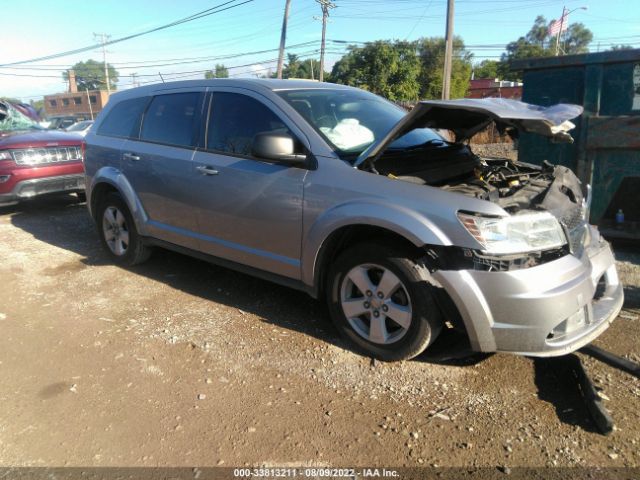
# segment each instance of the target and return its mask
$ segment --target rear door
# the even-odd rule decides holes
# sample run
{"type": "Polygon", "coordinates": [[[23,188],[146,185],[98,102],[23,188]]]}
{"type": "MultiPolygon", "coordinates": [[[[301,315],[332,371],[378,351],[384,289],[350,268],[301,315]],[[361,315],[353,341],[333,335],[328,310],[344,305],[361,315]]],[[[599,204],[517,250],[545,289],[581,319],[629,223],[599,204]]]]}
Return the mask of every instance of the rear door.
{"type": "Polygon", "coordinates": [[[198,248],[196,236],[196,215],[192,207],[193,176],[192,163],[200,126],[204,92],[191,89],[165,92],[154,96],[150,101],[144,114],[138,138],[127,140],[122,148],[122,169],[139,198],[148,217],[147,230],[152,236],[175,244],[191,248],[198,248]]]}
{"type": "Polygon", "coordinates": [[[259,132],[289,133],[299,141],[301,151],[303,135],[287,117],[267,98],[248,90],[228,88],[213,92],[210,96],[208,120],[203,148],[194,155],[194,205],[198,215],[198,230],[201,235],[201,249],[206,253],[292,278],[300,278],[300,263],[302,220],[303,183],[308,171],[304,168],[252,157],[251,150],[253,137],[259,132]]]}

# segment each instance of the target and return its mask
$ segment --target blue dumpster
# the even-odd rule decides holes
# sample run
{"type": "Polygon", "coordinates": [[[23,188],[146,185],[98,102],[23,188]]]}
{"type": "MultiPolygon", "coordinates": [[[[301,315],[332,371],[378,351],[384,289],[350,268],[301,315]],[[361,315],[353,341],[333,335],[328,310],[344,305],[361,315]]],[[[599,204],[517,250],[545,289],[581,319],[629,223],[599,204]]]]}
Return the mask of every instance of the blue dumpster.
{"type": "Polygon", "coordinates": [[[583,182],[592,184],[593,198],[590,221],[599,225],[606,236],[640,239],[640,49],[519,60],[513,62],[512,68],[523,72],[523,102],[548,106],[558,103],[574,103],[584,106],[584,114],[576,120],[576,129],[571,132],[576,142],[572,144],[555,145],[545,138],[524,134],[519,141],[519,160],[540,165],[545,160],[572,168],[583,182]]]}

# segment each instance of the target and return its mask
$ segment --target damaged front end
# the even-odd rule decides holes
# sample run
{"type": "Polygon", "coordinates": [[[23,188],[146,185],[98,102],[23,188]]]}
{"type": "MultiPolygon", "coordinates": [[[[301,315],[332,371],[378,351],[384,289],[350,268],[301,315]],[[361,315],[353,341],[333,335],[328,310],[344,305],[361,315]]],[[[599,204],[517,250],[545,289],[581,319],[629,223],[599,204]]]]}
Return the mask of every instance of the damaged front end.
{"type": "Polygon", "coordinates": [[[545,108],[507,99],[466,100],[421,102],[384,137],[365,150],[355,162],[357,167],[397,180],[436,187],[448,191],[491,202],[500,206],[510,216],[495,218],[476,216],[474,212],[459,212],[458,217],[467,230],[484,248],[482,252],[474,252],[480,265],[535,265],[545,251],[552,251],[556,254],[569,251],[579,254],[588,231],[586,227],[589,212],[590,188],[581,183],[571,170],[545,162],[542,166],[533,165],[502,158],[484,158],[477,156],[465,142],[492,123],[502,132],[516,138],[520,130],[546,136],[557,142],[572,142],[568,131],[575,126],[568,121],[582,113],[582,108],[575,105],[561,105],[545,108]],[[433,139],[425,144],[406,148],[394,148],[394,141],[416,128],[447,129],[455,135],[456,142],[449,142],[443,139],[433,139]],[[492,258],[491,254],[509,256],[517,253],[524,254],[511,262],[492,258]],[[504,241],[511,234],[511,240],[504,241]]]}
{"type": "Polygon", "coordinates": [[[542,134],[557,142],[570,142],[569,130],[574,126],[568,121],[579,115],[583,109],[572,104],[543,108],[503,99],[422,102],[390,131],[385,138],[368,147],[355,162],[357,167],[392,179],[428,186],[490,202],[501,207],[505,214],[490,216],[477,212],[457,210],[458,221],[481,248],[476,249],[454,246],[425,246],[425,261],[434,280],[442,287],[440,303],[453,324],[463,324],[475,351],[501,351],[538,356],[562,355],[589,343],[605,330],[621,309],[623,296],[610,246],[588,222],[591,197],[589,187],[582,184],[570,169],[545,163],[540,167],[502,158],[478,157],[465,142],[493,121],[500,131],[516,137],[519,131],[542,134]],[[419,128],[446,129],[455,133],[456,143],[437,138],[410,148],[394,148],[394,141],[411,131],[419,128]]]}

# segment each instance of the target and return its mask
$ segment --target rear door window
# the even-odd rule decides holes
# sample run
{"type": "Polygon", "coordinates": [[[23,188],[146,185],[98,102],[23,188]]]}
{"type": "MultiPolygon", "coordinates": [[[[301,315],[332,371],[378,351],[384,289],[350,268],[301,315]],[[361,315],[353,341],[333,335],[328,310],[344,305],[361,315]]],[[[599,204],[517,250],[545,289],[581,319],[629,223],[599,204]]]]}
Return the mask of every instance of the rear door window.
{"type": "Polygon", "coordinates": [[[198,92],[189,92],[163,95],[159,95],[153,98],[144,116],[140,140],[183,147],[194,147],[196,141],[200,102],[202,94],[198,92]]]}
{"type": "Polygon", "coordinates": [[[114,106],[108,114],[97,130],[97,134],[100,135],[129,138],[137,138],[140,126],[140,122],[142,114],[148,102],[149,97],[139,97],[123,101],[114,106]]]}
{"type": "Polygon", "coordinates": [[[240,94],[222,92],[213,94],[209,119],[207,139],[207,149],[214,151],[250,157],[253,139],[257,133],[281,133],[288,134],[295,138],[290,130],[272,110],[254,98],[240,94]]]}

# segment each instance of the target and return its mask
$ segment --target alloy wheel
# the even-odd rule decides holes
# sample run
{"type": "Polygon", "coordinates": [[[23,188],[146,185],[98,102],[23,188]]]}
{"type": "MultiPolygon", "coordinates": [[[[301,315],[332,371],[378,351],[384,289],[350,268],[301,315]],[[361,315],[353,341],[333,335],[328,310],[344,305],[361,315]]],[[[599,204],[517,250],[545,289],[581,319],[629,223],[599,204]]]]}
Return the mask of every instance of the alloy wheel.
{"type": "Polygon", "coordinates": [[[119,256],[125,255],[129,246],[130,237],[126,219],[122,212],[116,206],[109,206],[104,210],[102,226],[104,238],[109,248],[114,255],[119,256]]]}
{"type": "Polygon", "coordinates": [[[343,278],[340,290],[340,300],[343,313],[354,331],[363,338],[373,343],[385,345],[393,343],[401,339],[407,332],[411,324],[412,318],[411,300],[407,289],[397,275],[387,268],[373,264],[361,264],[351,269],[343,278]]]}

